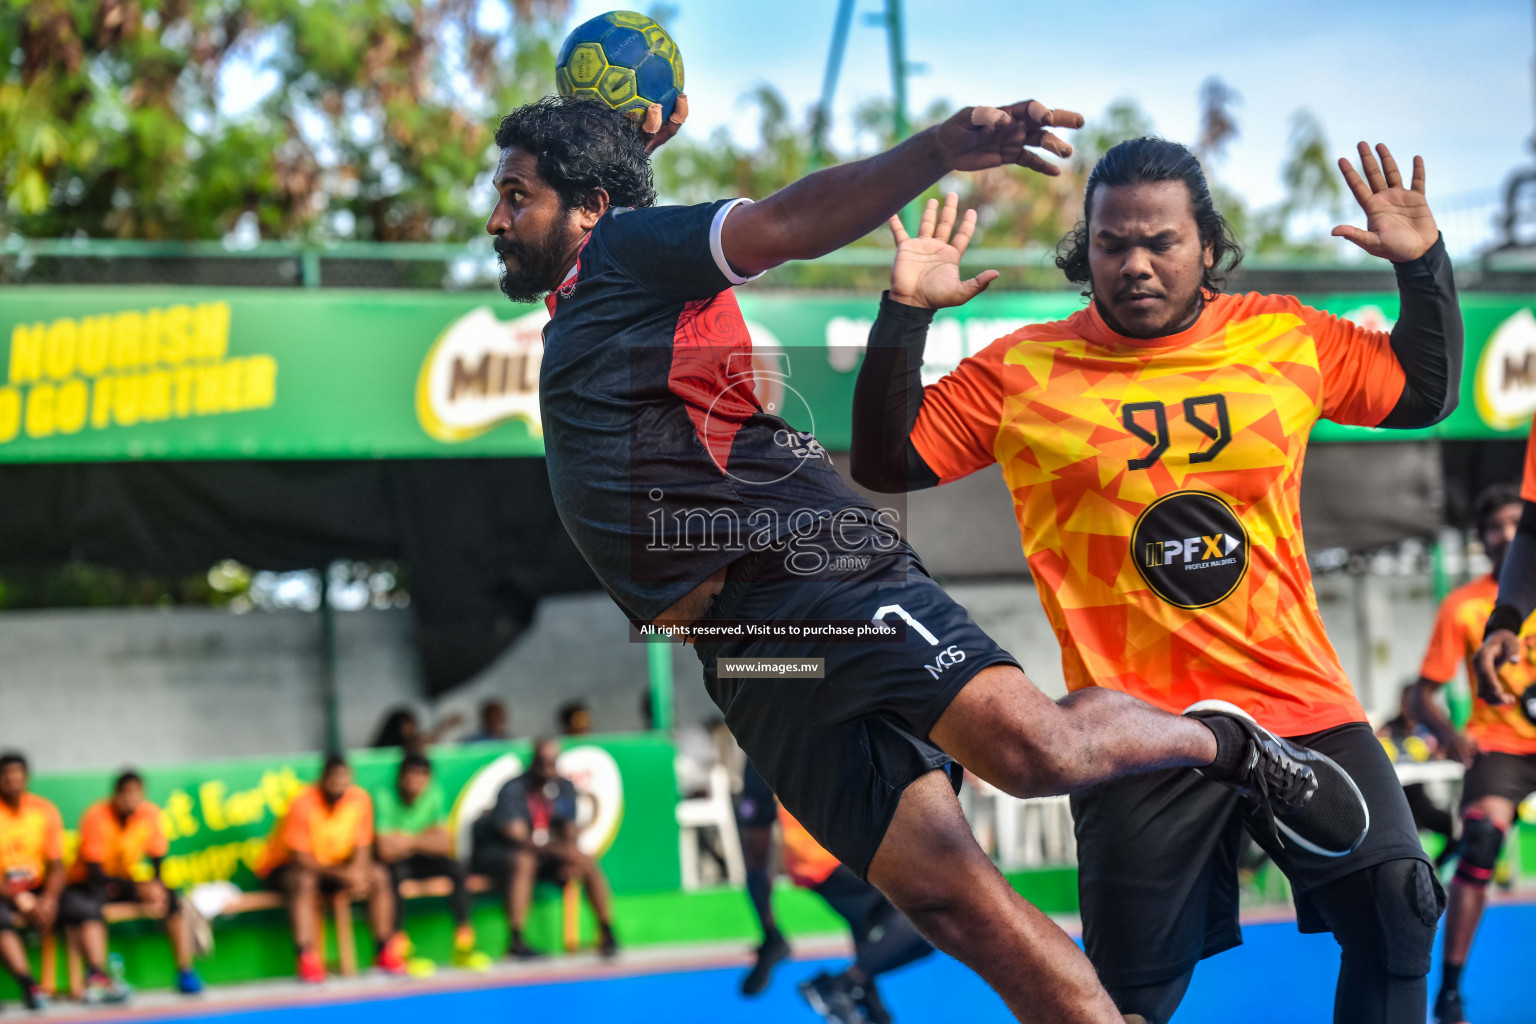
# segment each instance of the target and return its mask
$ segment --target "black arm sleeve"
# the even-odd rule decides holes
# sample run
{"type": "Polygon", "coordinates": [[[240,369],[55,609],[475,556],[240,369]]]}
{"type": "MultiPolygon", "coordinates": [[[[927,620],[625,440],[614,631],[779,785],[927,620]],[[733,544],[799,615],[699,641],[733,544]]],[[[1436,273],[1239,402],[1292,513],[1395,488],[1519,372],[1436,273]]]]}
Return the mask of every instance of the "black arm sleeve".
{"type": "Polygon", "coordinates": [[[1499,576],[1499,588],[1496,606],[1485,627],[1485,636],[1497,629],[1505,629],[1518,634],[1523,624],[1536,610],[1536,503],[1527,501],[1525,504],[1515,537],[1505,555],[1499,576]]]}
{"type": "Polygon", "coordinates": [[[892,301],[887,293],[882,296],[879,314],[873,325],[854,393],[850,469],[855,482],[880,493],[895,493],[934,487],[940,480],[914,448],[909,437],[923,401],[921,370],[924,345],[934,311],[892,301]]]}
{"type": "Polygon", "coordinates": [[[1442,238],[1438,238],[1428,251],[1418,259],[1395,265],[1400,297],[1400,315],[1391,333],[1391,346],[1406,375],[1403,391],[1393,410],[1378,424],[1382,427],[1404,429],[1426,427],[1444,420],[1456,408],[1459,399],[1463,350],[1463,328],[1452,271],[1442,238]]]}

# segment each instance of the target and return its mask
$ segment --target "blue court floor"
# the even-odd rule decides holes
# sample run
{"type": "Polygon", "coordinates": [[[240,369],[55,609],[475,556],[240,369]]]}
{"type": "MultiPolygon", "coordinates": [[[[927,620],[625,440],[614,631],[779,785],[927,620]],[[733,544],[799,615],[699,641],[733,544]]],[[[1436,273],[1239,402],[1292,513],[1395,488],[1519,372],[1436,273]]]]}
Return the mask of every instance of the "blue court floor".
{"type": "MultiPolygon", "coordinates": [[[[630,1024],[779,1024],[818,1020],[798,997],[795,984],[819,970],[839,967],[842,960],[794,960],[782,966],[768,992],[754,1001],[737,995],[740,966],[589,977],[564,981],[501,984],[483,979],[465,987],[387,985],[318,993],[308,1001],[278,998],[278,1006],[168,1004],[163,1011],[146,1005],[117,1015],[101,1012],[69,1018],[104,1022],[118,1019],[147,1024],[209,1020],[224,1024],[440,1024],[444,1022],[536,1020],[630,1024]]],[[[1301,936],[1289,921],[1245,926],[1245,945],[1203,963],[1175,1024],[1298,1024],[1329,1021],[1338,950],[1329,936],[1301,936]]],[[[1536,1018],[1530,995],[1529,955],[1536,939],[1536,903],[1493,906],[1478,937],[1476,951],[1462,983],[1474,1024],[1528,1024],[1536,1018]]],[[[1012,1020],[997,997],[969,970],[944,956],[936,955],[881,980],[887,1004],[900,1024],[999,1024],[1012,1020]]]]}

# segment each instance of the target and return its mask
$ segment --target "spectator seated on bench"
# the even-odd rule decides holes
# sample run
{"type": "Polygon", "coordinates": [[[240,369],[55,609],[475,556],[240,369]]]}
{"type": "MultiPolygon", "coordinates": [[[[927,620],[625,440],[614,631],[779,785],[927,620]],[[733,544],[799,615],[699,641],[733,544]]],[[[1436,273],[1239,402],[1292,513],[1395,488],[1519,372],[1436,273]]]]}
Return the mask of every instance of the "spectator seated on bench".
{"type": "Polygon", "coordinates": [[[177,989],[186,995],[201,992],[203,985],[192,964],[191,946],[177,894],[162,883],[159,869],[168,849],[159,807],[144,799],[143,778],[130,770],[117,777],[112,796],[90,806],[79,823],[80,848],[60,902],[59,919],[70,941],[84,960],[86,975],[84,994],[87,1002],[103,1001],[121,985],[106,975],[107,929],[103,911],[107,903],[137,903],[146,915],[163,921],[177,967],[177,989]]]}
{"type": "Polygon", "coordinates": [[[64,882],[62,821],[55,804],[28,791],[29,771],[26,759],[19,753],[0,754],[0,960],[20,985],[26,1007],[34,1010],[46,1005],[46,992],[32,975],[20,931],[27,927],[40,934],[49,945],[64,882]]]}
{"type": "Polygon", "coordinates": [[[452,841],[447,825],[448,817],[443,790],[433,782],[431,761],[421,753],[408,753],[402,758],[394,784],[377,790],[374,795],[376,855],[390,877],[394,908],[394,927],[397,933],[403,929],[404,897],[401,885],[409,880],[446,879],[449,884],[449,901],[455,924],[453,963],[476,970],[489,969],[490,957],[476,949],[475,933],[470,922],[470,897],[465,866],[452,856],[452,841]]]}
{"type": "MultiPolygon", "coordinates": [[[[353,784],[351,768],[341,755],[332,755],[326,760],[319,783],[300,791],[274,829],[256,872],[269,887],[282,893],[289,912],[297,954],[297,975],[306,982],[322,982],[326,972],[317,944],[319,896],[324,895],[338,903],[366,900],[377,950],[375,965],[388,974],[405,974],[405,937],[396,929],[393,888],[385,868],[373,859],[374,813],[369,794],[353,784]]],[[[346,914],[338,912],[338,926],[346,914]]]]}
{"type": "Polygon", "coordinates": [[[601,952],[607,957],[616,954],[618,946],[613,932],[608,884],[598,864],[577,847],[575,786],[557,774],[558,740],[546,737],[535,741],[532,763],[525,774],[510,780],[500,790],[493,808],[474,823],[472,866],[476,873],[489,876],[507,900],[510,931],[509,956],[522,959],[540,955],[524,940],[523,929],[537,880],[553,881],[572,891],[570,883],[581,882],[599,924],[601,952]]]}

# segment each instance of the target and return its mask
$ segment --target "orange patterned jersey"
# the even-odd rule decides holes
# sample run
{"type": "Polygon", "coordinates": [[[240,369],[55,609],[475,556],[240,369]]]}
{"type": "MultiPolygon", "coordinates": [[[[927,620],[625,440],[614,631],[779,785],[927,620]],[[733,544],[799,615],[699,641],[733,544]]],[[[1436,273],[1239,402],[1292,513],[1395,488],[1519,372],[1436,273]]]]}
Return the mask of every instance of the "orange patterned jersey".
{"type": "Polygon", "coordinates": [[[353,784],[333,806],[325,800],[318,786],[308,787],[295,796],[286,813],[274,828],[255,873],[263,878],[290,860],[294,852],[307,853],[322,867],[333,867],[349,861],[358,848],[371,845],[373,841],[373,809],[371,799],[363,789],[353,784]]]}
{"type": "Polygon", "coordinates": [[[1536,420],[1533,420],[1532,431],[1526,450],[1522,489],[1521,493],[1524,500],[1536,503],[1536,420]]]}
{"type": "Polygon", "coordinates": [[[62,859],[64,841],[61,817],[55,805],[47,799],[25,792],[15,808],[0,799],[0,888],[14,892],[35,888],[43,882],[49,862],[62,859]]]}
{"type": "Polygon", "coordinates": [[[1228,699],[1281,735],[1298,735],[1366,719],[1321,622],[1303,544],[1298,490],[1309,433],[1318,419],[1375,426],[1392,410],[1405,381],[1386,333],[1368,331],[1286,296],[1248,295],[1215,297],[1190,329],[1173,336],[1140,341],[1113,333],[1093,305],[1063,321],[1028,326],[991,344],[926,390],[911,440],[929,467],[946,483],[997,462],[1014,501],[1025,553],[1063,652],[1064,675],[1071,690],[1096,685],[1122,690],[1175,713],[1200,699],[1228,699]]]}
{"type": "Polygon", "coordinates": [[[781,852],[785,870],[795,884],[804,887],[813,887],[821,884],[836,870],[840,863],[836,857],[822,847],[792,815],[780,805],[778,815],[782,833],[781,852]]]}
{"type": "Polygon", "coordinates": [[[98,863],[104,874],[112,878],[146,881],[155,877],[153,868],[147,861],[151,858],[162,858],[167,854],[168,846],[159,807],[144,800],[126,820],[121,819],[113,808],[111,800],[104,799],[91,806],[82,817],[79,824],[80,846],[68,878],[73,882],[84,882],[88,876],[87,864],[98,863]]]}
{"type": "MultiPolygon", "coordinates": [[[[1475,678],[1471,660],[1482,643],[1485,624],[1496,602],[1498,584],[1490,574],[1450,592],[1440,607],[1429,647],[1420,670],[1420,675],[1440,685],[1451,681],[1459,664],[1465,664],[1468,680],[1475,678]]],[[[1473,685],[1473,706],[1465,731],[1481,749],[1517,755],[1536,754],[1536,726],[1526,719],[1515,704],[1493,708],[1477,696],[1473,685]]],[[[1500,669],[1500,678],[1512,694],[1519,694],[1536,681],[1536,616],[1531,617],[1521,629],[1523,658],[1500,669]]]]}

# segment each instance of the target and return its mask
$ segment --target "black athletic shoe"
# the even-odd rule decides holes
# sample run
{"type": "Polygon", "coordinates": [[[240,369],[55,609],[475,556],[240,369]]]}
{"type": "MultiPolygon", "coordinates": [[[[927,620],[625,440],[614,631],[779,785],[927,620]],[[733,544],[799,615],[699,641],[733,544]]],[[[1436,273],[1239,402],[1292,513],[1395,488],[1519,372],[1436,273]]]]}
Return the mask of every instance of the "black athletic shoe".
{"type": "Polygon", "coordinates": [[[865,1024],[865,1016],[853,999],[848,981],[842,975],[834,976],[822,973],[799,985],[799,990],[809,1005],[829,1024],[865,1024]]]}
{"type": "Polygon", "coordinates": [[[850,989],[850,993],[856,1004],[862,1011],[869,1024],[892,1024],[892,1019],[882,1000],[872,979],[864,984],[853,983],[850,989]]]}
{"type": "Polygon", "coordinates": [[[1288,842],[1321,856],[1340,857],[1351,853],[1365,837],[1369,827],[1369,811],[1361,792],[1347,773],[1327,756],[1279,737],[1260,726],[1244,710],[1224,701],[1206,700],[1192,705],[1184,714],[1197,718],[1221,716],[1239,725],[1249,740],[1236,778],[1219,778],[1202,769],[1202,773],[1229,786],[1255,803],[1268,820],[1276,841],[1288,842]]]}
{"type": "Polygon", "coordinates": [[[507,956],[513,960],[526,961],[542,957],[543,953],[528,945],[525,939],[520,936],[510,940],[507,956]]]}
{"type": "Polygon", "coordinates": [[[1436,1000],[1434,1013],[1436,1024],[1467,1024],[1467,1020],[1459,990],[1453,989],[1443,989],[1436,1000]]]}
{"type": "Polygon", "coordinates": [[[740,991],[743,996],[752,997],[761,994],[768,985],[775,967],[790,955],[792,949],[782,935],[776,933],[771,937],[766,939],[756,951],[756,959],[754,965],[742,980],[740,991]]]}
{"type": "Polygon", "coordinates": [[[604,959],[612,959],[617,957],[619,953],[619,945],[611,927],[602,927],[600,931],[599,952],[604,959]]]}

